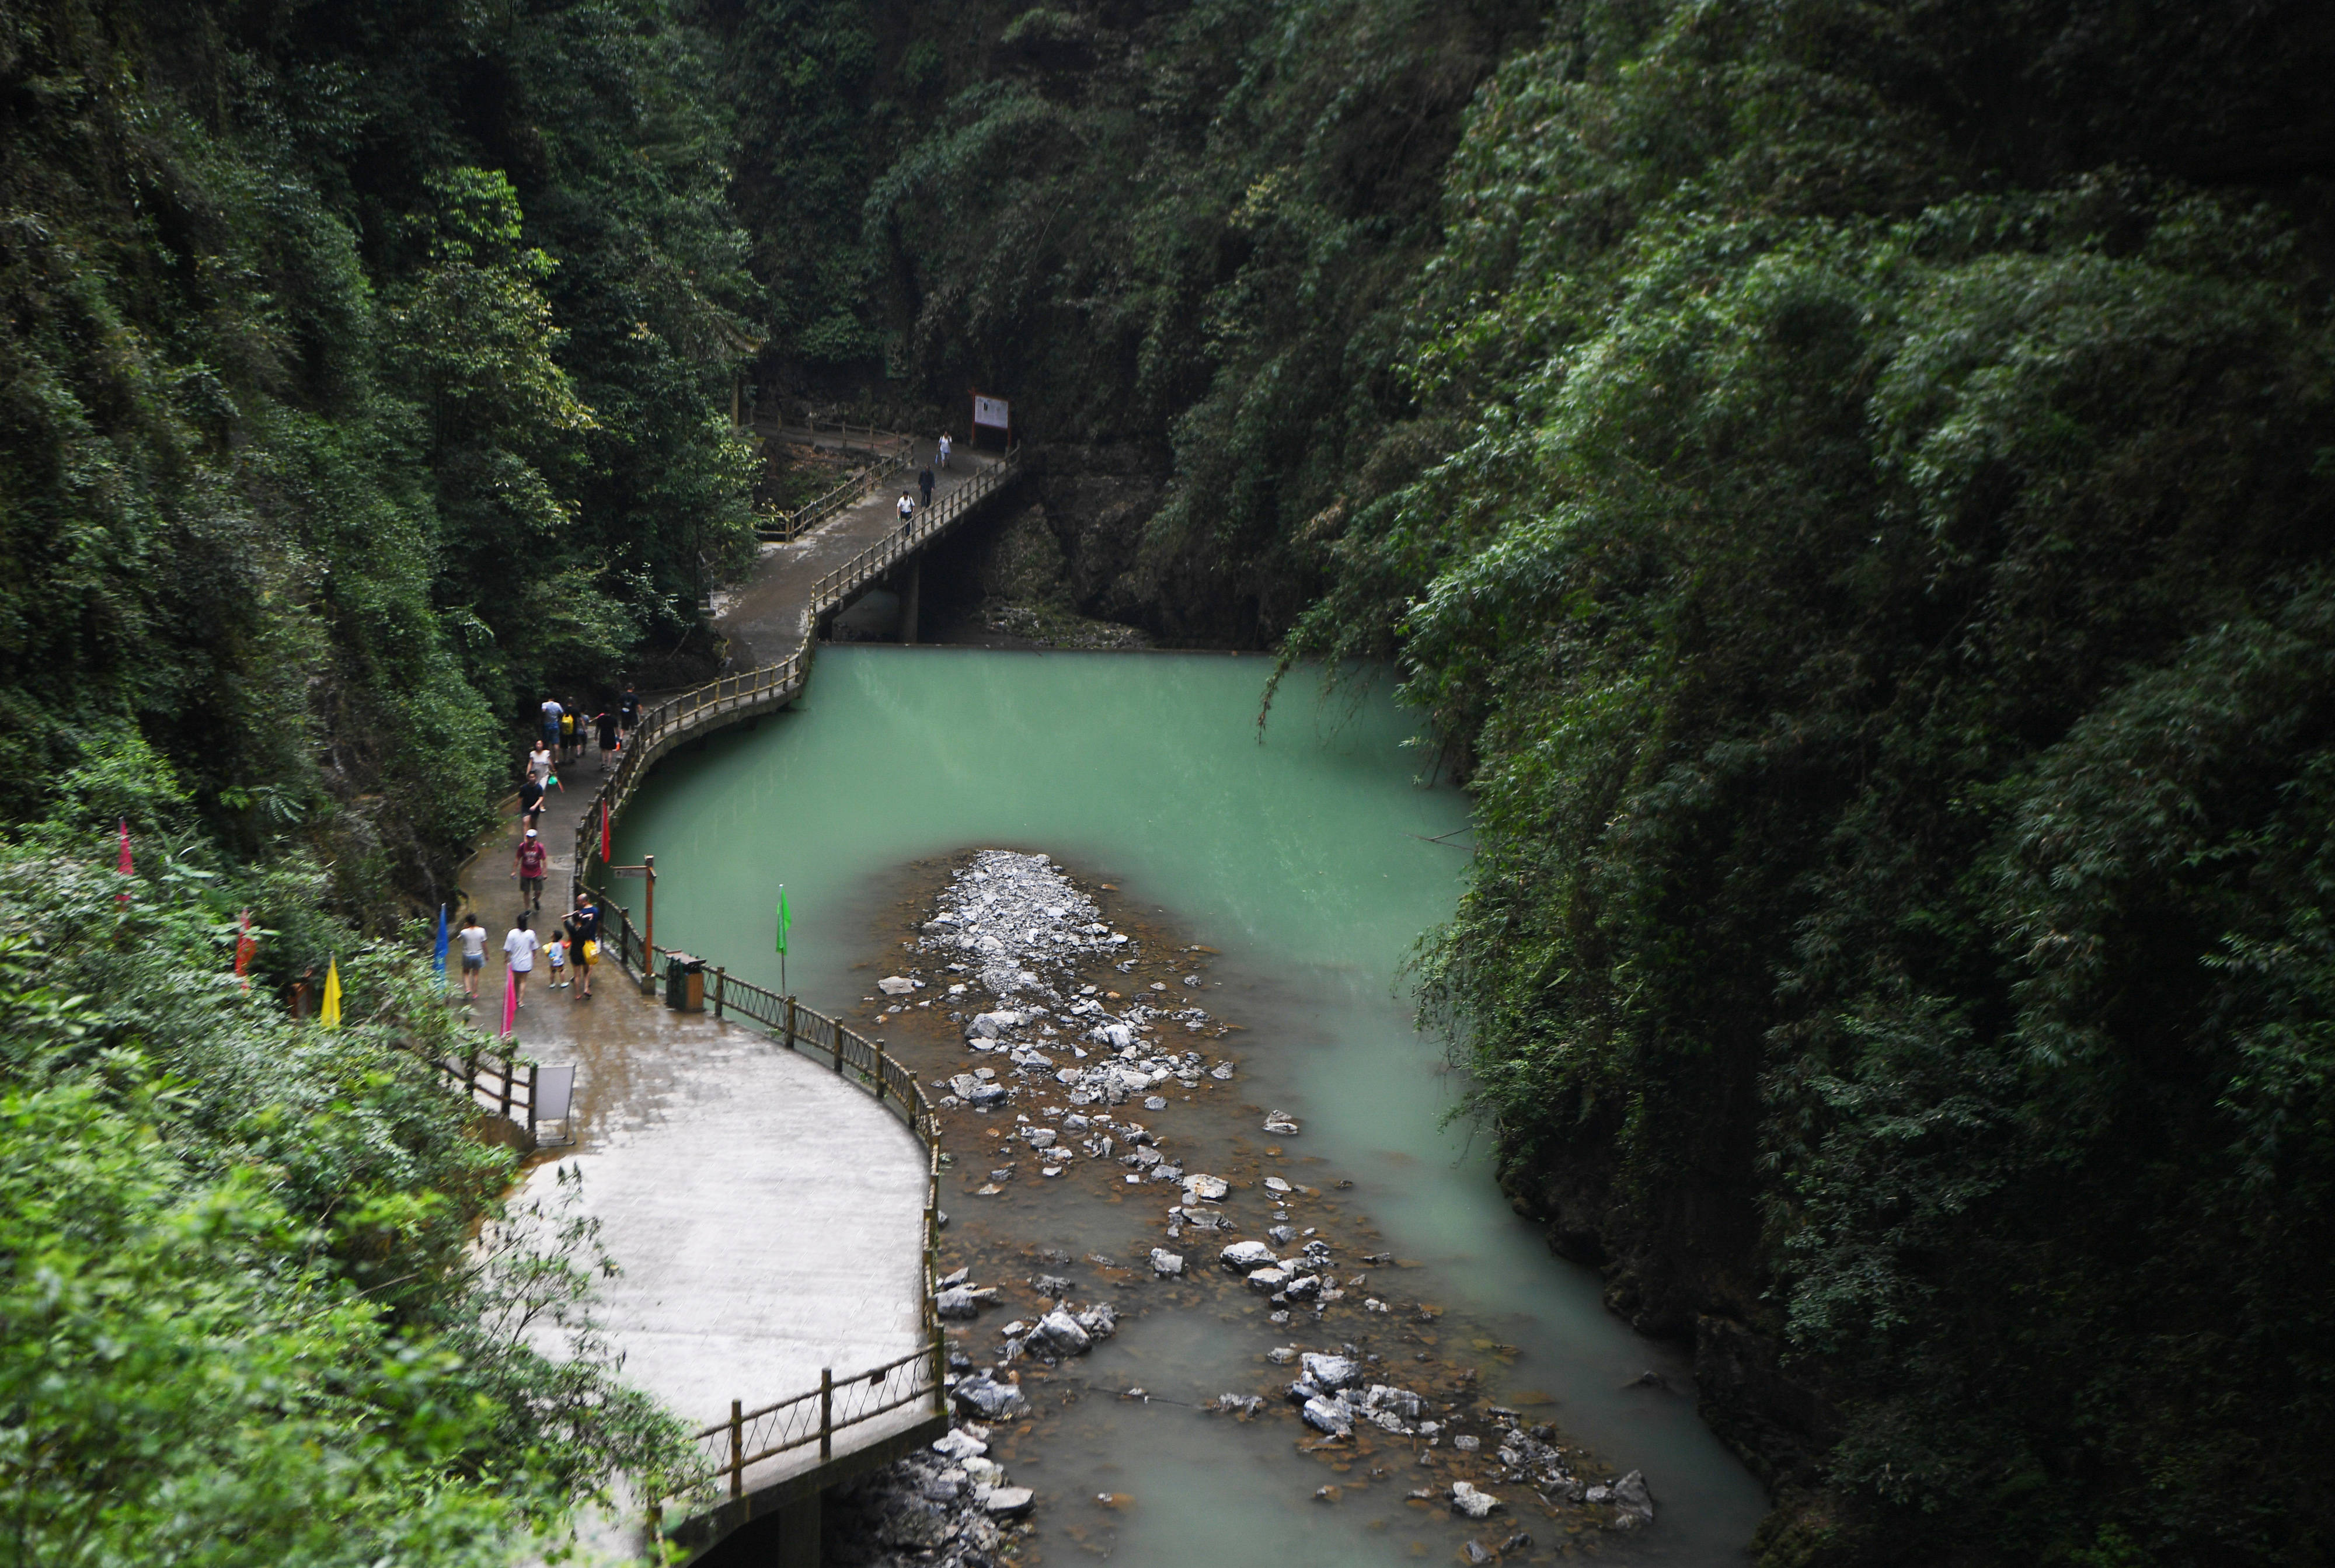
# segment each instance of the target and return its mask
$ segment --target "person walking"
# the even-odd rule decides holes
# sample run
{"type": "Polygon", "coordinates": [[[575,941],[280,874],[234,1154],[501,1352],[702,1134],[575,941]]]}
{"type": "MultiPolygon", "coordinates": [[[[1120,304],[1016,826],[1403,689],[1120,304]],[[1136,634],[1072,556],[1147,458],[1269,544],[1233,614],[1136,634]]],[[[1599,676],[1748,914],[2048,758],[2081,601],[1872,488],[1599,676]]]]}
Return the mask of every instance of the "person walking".
{"type": "Polygon", "coordinates": [[[559,740],[559,727],[563,711],[561,704],[555,699],[547,697],[541,703],[542,739],[547,748],[556,747],[559,740]]]}
{"type": "Polygon", "coordinates": [[[905,491],[900,494],[896,505],[896,509],[901,524],[901,531],[904,537],[910,532],[915,508],[915,503],[910,494],[905,491]]]}
{"type": "Polygon", "coordinates": [[[608,767],[611,754],[616,751],[620,744],[618,714],[613,708],[601,711],[597,716],[596,722],[601,771],[605,772],[608,767]]]}
{"type": "Polygon", "coordinates": [[[637,728],[640,718],[640,704],[633,685],[628,682],[618,706],[620,741],[630,737],[637,728]]]}
{"type": "Polygon", "coordinates": [[[949,469],[952,448],[952,437],[945,430],[938,436],[937,444],[938,466],[943,470],[949,469]]]}
{"type": "Polygon", "coordinates": [[[576,980],[576,1000],[590,1000],[592,966],[597,962],[601,918],[599,910],[587,890],[578,887],[575,896],[575,906],[568,917],[567,926],[570,960],[576,980]]]}
{"type": "Polygon", "coordinates": [[[928,509],[932,504],[935,479],[935,471],[928,466],[920,470],[919,479],[922,505],[928,509]]]}
{"type": "Polygon", "coordinates": [[[580,747],[581,716],[576,704],[572,702],[564,707],[560,719],[560,736],[559,760],[563,765],[573,760],[580,747]]]}
{"type": "Polygon", "coordinates": [[[553,758],[548,743],[539,740],[528,754],[527,768],[528,776],[540,787],[547,788],[553,770],[553,758]]]}
{"type": "Polygon", "coordinates": [[[529,828],[526,831],[515,856],[514,876],[521,881],[523,899],[530,909],[539,909],[547,866],[547,852],[536,828],[529,828]]]}
{"type": "Polygon", "coordinates": [[[525,1007],[524,992],[527,980],[534,966],[534,956],[541,944],[530,928],[530,915],[523,911],[507,935],[503,946],[518,1007],[525,1007]]]}
{"type": "Polygon", "coordinates": [[[522,830],[538,828],[546,791],[544,784],[531,770],[519,788],[519,800],[522,830]]]}
{"type": "Polygon", "coordinates": [[[461,944],[461,973],[467,1005],[475,1006],[489,934],[479,923],[474,913],[466,913],[459,935],[461,944]]]}

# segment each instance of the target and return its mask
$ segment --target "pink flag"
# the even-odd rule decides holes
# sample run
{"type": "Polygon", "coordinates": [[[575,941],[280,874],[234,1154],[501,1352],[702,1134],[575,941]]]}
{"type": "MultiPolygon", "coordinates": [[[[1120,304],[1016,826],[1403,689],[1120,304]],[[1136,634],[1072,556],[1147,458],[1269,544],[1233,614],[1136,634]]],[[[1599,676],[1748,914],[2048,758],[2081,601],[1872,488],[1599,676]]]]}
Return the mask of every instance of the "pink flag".
{"type": "Polygon", "coordinates": [[[507,1039],[515,1033],[516,1014],[518,1005],[518,998],[515,971],[507,970],[506,980],[506,993],[503,1009],[502,1035],[507,1039]]]}
{"type": "MultiPolygon", "coordinates": [[[[129,877],[133,875],[133,868],[130,837],[125,818],[120,820],[120,852],[118,870],[122,876],[129,877]]],[[[118,895],[118,902],[128,903],[130,895],[126,890],[118,895]]]]}

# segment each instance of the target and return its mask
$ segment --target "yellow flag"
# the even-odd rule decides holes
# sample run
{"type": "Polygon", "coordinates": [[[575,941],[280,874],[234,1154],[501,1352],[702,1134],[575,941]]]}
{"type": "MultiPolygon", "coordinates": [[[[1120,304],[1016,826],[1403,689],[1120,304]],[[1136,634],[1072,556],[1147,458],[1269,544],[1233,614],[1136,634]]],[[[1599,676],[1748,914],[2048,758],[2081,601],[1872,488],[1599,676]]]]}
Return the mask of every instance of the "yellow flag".
{"type": "Polygon", "coordinates": [[[319,1015],[320,1023],[326,1028],[338,1028],[341,1021],[341,987],[337,973],[336,958],[329,963],[327,975],[324,987],[319,1015]]]}

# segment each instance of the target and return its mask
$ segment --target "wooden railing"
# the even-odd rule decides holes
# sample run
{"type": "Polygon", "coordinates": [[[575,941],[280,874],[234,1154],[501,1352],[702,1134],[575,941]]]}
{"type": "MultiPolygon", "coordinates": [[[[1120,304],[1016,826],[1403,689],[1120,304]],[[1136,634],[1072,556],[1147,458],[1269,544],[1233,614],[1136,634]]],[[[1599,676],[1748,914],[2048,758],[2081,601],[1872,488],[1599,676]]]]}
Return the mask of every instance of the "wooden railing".
{"type": "Polygon", "coordinates": [[[461,1087],[477,1108],[492,1112],[526,1127],[530,1136],[536,1133],[540,1068],[538,1063],[475,1050],[460,1057],[425,1056],[423,1060],[450,1083],[461,1087]]]}
{"type": "Polygon", "coordinates": [[[756,536],[762,542],[793,542],[855,502],[861,495],[908,468],[908,459],[902,457],[859,469],[801,508],[790,511],[775,508],[763,512],[756,521],[756,536]]]}
{"type": "MultiPolygon", "coordinates": [[[[913,1073],[867,1037],[799,1001],[713,967],[706,1000],[716,1017],[736,1016],[763,1024],[784,1047],[821,1060],[892,1109],[925,1145],[927,1159],[921,1312],[924,1347],[891,1362],[838,1380],[826,1370],[819,1387],[749,1410],[734,1400],[730,1418],[693,1434],[705,1465],[652,1488],[652,1530],[668,1500],[697,1501],[727,1475],[731,1497],[740,1496],[748,1467],[818,1440],[822,1459],[831,1457],[835,1434],[929,1396],[935,1418],[945,1414],[945,1343],[936,1312],[941,1154],[937,1117],[913,1073]]],[[[603,828],[623,808],[657,759],[694,732],[792,701],[809,681],[817,624],[855,590],[957,521],[1020,470],[1018,448],[916,517],[910,528],[884,538],[821,579],[815,588],[803,644],[775,663],[715,680],[644,711],[615,767],[582,815],[574,844],[574,884],[593,892],[604,911],[601,940],[606,952],[653,992],[658,955],[625,908],[605,896],[595,877],[603,828]]]]}
{"type": "Polygon", "coordinates": [[[1002,461],[983,469],[932,506],[916,513],[907,528],[887,535],[823,576],[814,591],[813,622],[839,604],[853,591],[884,574],[900,559],[922,547],[1012,479],[1020,469],[1019,448],[1009,450],[1002,461]]]}

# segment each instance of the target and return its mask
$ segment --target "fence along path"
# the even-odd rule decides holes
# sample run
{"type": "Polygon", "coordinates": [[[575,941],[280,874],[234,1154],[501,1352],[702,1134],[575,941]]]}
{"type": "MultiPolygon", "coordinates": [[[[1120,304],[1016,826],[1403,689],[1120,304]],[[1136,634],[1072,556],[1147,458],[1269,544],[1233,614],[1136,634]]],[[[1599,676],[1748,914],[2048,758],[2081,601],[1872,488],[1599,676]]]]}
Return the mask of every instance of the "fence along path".
{"type": "MultiPolygon", "coordinates": [[[[939,1129],[937,1117],[911,1071],[843,1021],[712,965],[706,1003],[714,1015],[761,1023],[785,1049],[811,1055],[895,1111],[926,1147],[926,1171],[920,1320],[924,1343],[916,1351],[873,1368],[823,1371],[820,1385],[752,1404],[734,1398],[729,1418],[693,1434],[698,1461],[689,1472],[652,1485],[651,1531],[661,1534],[665,1511],[701,1514],[777,1481],[919,1423],[914,1417],[945,1420],[945,1350],[937,1313],[939,1129]]],[[[1020,472],[1018,450],[917,516],[909,527],[881,538],[818,580],[800,645],[772,663],[711,682],[644,710],[615,767],[577,820],[573,877],[606,908],[615,908],[600,881],[602,837],[657,760],[688,738],[787,705],[809,682],[817,625],[853,594],[963,518],[1020,472]]],[[[603,931],[604,944],[645,990],[654,987],[657,954],[625,909],[603,931]]]]}

